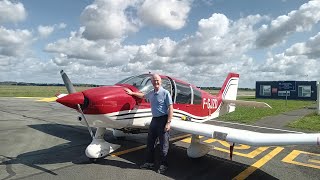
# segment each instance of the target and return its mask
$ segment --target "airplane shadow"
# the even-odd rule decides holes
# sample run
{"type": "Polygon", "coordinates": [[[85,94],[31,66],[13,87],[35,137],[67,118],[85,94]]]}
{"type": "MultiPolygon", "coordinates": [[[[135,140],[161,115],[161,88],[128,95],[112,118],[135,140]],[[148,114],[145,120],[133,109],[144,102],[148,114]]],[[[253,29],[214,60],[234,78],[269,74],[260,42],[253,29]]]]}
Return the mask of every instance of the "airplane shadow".
{"type": "MultiPolygon", "coordinates": [[[[35,125],[29,125],[29,127],[47,134],[66,140],[67,142],[49,148],[23,153],[15,157],[7,157],[2,155],[2,161],[0,164],[6,166],[6,170],[9,175],[2,180],[8,179],[16,175],[12,167],[15,164],[22,164],[46,173],[53,175],[57,175],[54,170],[62,167],[59,163],[66,163],[71,162],[70,166],[77,164],[89,164],[91,163],[84,153],[85,149],[91,142],[91,138],[86,128],[82,126],[76,126],[56,124],[39,124],[35,125]]],[[[228,160],[211,155],[207,155],[201,158],[195,159],[188,158],[185,147],[175,146],[172,142],[171,144],[169,154],[169,169],[165,176],[175,179],[231,179],[236,175],[248,167],[248,165],[228,160]]],[[[144,159],[145,149],[138,150],[118,156],[123,160],[121,160],[117,157],[108,156],[103,159],[99,159],[95,164],[118,167],[124,169],[139,169],[139,165],[144,163],[144,159]]],[[[130,139],[118,140],[112,137],[112,133],[107,131],[105,138],[108,142],[122,145],[119,151],[142,145],[144,144],[140,142],[134,142],[130,139]]],[[[255,174],[264,179],[276,179],[276,178],[260,170],[256,170],[255,174]]],[[[155,152],[159,153],[159,149],[155,152]]]]}

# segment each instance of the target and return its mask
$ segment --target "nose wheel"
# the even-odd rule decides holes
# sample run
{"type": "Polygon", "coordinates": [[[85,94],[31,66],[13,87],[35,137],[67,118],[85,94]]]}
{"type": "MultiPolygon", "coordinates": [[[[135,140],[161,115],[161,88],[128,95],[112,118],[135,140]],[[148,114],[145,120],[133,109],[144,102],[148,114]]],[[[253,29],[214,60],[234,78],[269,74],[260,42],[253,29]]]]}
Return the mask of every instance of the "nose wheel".
{"type": "Polygon", "coordinates": [[[106,156],[118,149],[121,146],[119,145],[110,143],[104,140],[104,138],[103,138],[106,131],[106,129],[104,128],[97,128],[97,130],[93,139],[92,140],[92,141],[87,147],[85,151],[86,155],[89,159],[91,162],[95,163],[97,160],[106,156]]]}

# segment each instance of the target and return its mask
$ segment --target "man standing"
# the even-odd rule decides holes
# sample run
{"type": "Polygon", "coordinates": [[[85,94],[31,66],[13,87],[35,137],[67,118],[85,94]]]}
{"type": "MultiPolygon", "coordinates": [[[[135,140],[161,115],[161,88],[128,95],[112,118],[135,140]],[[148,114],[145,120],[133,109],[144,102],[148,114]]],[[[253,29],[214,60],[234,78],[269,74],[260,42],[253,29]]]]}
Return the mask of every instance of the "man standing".
{"type": "Polygon", "coordinates": [[[152,78],[152,82],[154,89],[146,94],[139,92],[133,92],[129,89],[125,89],[128,95],[132,95],[140,98],[144,98],[148,99],[151,105],[152,116],[152,120],[150,124],[148,132],[147,149],[147,156],[146,163],[139,167],[142,169],[154,169],[154,155],[156,143],[156,139],[159,138],[160,144],[160,161],[161,159],[159,170],[158,168],[158,173],[163,174],[168,168],[167,155],[169,147],[169,135],[170,125],[173,114],[173,106],[172,99],[170,93],[161,86],[161,77],[157,74],[153,74],[152,78]]]}

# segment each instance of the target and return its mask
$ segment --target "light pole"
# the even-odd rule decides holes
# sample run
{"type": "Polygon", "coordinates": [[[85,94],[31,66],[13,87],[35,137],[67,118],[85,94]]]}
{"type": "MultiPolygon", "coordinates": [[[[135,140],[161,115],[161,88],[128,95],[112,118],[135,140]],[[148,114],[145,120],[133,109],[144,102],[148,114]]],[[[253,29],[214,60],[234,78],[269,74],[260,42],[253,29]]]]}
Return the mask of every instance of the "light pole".
{"type": "Polygon", "coordinates": [[[319,94],[320,90],[320,85],[318,80],[317,82],[317,114],[320,115],[320,92],[319,94]]]}

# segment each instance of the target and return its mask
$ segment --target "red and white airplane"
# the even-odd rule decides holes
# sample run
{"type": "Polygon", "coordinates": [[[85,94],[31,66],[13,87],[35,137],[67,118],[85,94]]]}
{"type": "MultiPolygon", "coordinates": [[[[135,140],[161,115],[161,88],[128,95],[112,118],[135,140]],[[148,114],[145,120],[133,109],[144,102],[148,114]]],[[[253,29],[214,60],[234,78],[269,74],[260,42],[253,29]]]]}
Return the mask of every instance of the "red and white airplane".
{"type": "MultiPolygon", "coordinates": [[[[210,149],[207,145],[200,143],[199,135],[226,141],[230,143],[230,158],[232,158],[233,147],[235,143],[244,144],[255,146],[290,145],[320,145],[320,133],[308,134],[286,133],[277,134],[267,133],[261,133],[250,131],[207,124],[203,123],[224,114],[229,113],[234,111],[236,105],[245,106],[264,107],[271,108],[268,104],[260,102],[236,100],[239,78],[239,74],[229,73],[220,91],[217,95],[213,95],[190,84],[168,76],[161,75],[162,81],[162,86],[172,94],[174,112],[171,124],[171,129],[192,134],[192,138],[191,143],[187,150],[188,156],[194,158],[204,156],[210,149]]],[[[61,75],[69,94],[59,95],[57,101],[66,106],[77,110],[81,115],[77,118],[83,125],[87,126],[93,140],[90,145],[86,148],[86,154],[89,158],[94,160],[104,157],[121,146],[107,142],[103,138],[107,128],[113,129],[113,135],[117,137],[123,136],[126,133],[133,133],[146,132],[152,118],[150,104],[145,99],[141,99],[128,95],[124,89],[128,88],[134,92],[139,91],[145,93],[153,89],[151,81],[152,74],[145,74],[129,77],[111,86],[106,86],[89,89],[81,92],[76,92],[71,82],[65,72],[61,70],[61,75]],[[91,127],[97,128],[94,135],[91,127]]]]}

